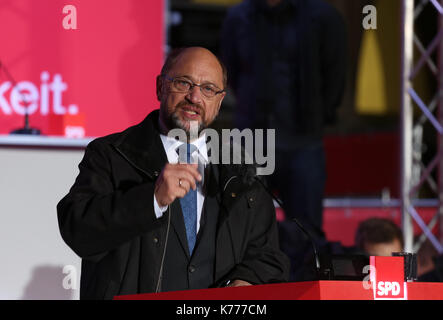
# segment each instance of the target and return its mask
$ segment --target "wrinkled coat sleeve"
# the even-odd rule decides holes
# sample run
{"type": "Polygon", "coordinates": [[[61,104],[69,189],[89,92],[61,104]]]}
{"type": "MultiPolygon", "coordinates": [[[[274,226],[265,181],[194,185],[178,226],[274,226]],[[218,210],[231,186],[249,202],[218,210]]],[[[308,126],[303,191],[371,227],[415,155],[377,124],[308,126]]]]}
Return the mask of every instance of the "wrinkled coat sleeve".
{"type": "Polygon", "coordinates": [[[80,172],[69,192],[57,205],[57,214],[61,236],[71,249],[82,258],[94,260],[98,259],[112,249],[146,231],[156,223],[153,205],[154,186],[152,182],[143,183],[123,189],[117,189],[114,185],[111,172],[110,156],[116,152],[108,145],[97,140],[90,143],[86,149],[84,157],[79,165],[80,172]]]}

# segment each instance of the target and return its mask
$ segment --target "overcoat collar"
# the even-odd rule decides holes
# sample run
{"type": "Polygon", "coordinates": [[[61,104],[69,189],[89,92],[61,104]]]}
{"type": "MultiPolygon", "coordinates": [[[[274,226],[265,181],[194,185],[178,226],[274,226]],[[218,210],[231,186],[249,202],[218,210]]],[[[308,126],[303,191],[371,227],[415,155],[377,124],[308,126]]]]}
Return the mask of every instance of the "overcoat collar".
{"type": "Polygon", "coordinates": [[[159,174],[164,166],[168,161],[159,134],[158,122],[159,110],[154,110],[140,123],[125,130],[122,135],[114,144],[114,146],[130,163],[150,177],[151,179],[155,179],[159,174]]]}

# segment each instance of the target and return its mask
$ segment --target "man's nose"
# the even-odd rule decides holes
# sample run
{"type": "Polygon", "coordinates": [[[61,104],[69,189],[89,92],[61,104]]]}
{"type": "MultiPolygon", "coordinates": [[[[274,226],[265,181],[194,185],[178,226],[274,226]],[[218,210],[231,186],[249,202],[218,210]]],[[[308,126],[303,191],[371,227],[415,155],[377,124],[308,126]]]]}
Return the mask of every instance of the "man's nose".
{"type": "Polygon", "coordinates": [[[202,99],[202,94],[199,86],[194,86],[188,93],[186,96],[187,100],[193,103],[201,103],[202,99]]]}

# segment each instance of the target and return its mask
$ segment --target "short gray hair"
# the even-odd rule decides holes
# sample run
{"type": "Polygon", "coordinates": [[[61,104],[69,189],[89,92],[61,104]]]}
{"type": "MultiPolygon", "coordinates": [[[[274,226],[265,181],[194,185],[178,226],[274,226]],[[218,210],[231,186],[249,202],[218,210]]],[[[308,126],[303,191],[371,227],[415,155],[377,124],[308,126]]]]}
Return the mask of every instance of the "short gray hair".
{"type": "MultiPolygon", "coordinates": [[[[170,51],[161,70],[161,75],[166,75],[171,69],[180,55],[187,49],[189,48],[185,47],[182,47],[180,48],[176,48],[170,51]]],[[[221,89],[225,90],[227,86],[227,70],[225,66],[221,60],[218,56],[214,54],[214,55],[218,61],[222,69],[223,84],[223,88],[221,89]]]]}

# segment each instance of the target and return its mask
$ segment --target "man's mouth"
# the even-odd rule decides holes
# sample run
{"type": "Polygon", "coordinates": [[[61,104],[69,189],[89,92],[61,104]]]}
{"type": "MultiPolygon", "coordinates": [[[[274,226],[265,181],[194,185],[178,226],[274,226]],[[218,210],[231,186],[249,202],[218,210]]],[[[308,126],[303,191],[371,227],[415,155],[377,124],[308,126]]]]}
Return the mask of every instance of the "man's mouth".
{"type": "Polygon", "coordinates": [[[200,109],[196,107],[190,106],[185,106],[181,108],[183,112],[183,114],[187,117],[191,119],[196,119],[200,117],[200,109]]]}

